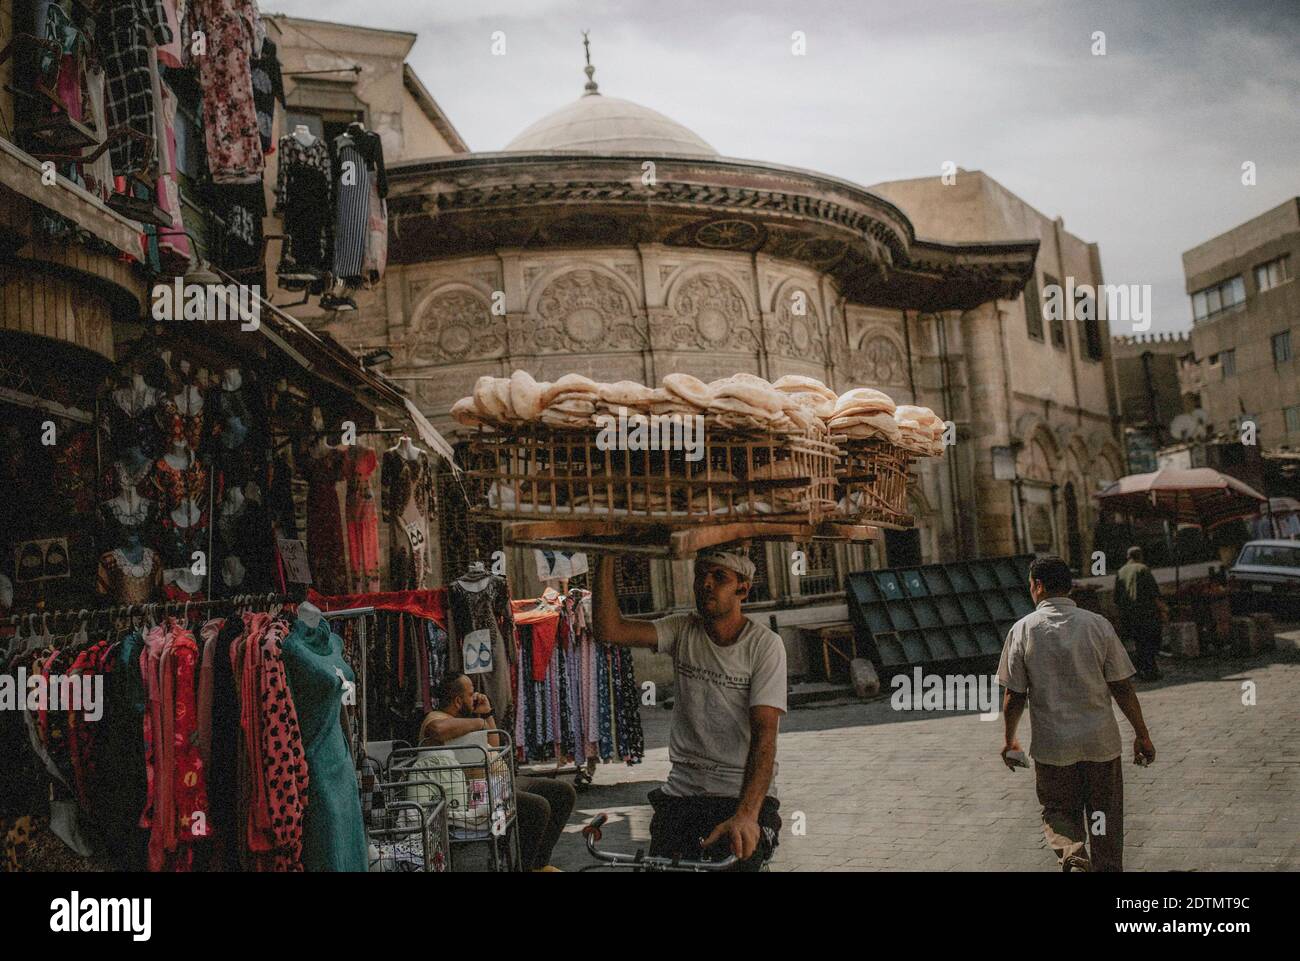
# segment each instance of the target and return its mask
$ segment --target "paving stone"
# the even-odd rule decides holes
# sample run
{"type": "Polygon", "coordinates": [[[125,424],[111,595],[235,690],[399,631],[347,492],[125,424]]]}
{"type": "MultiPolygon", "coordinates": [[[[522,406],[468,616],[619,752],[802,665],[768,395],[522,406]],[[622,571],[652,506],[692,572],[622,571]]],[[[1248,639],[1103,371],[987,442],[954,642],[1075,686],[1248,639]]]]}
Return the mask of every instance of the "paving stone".
{"type": "MultiPolygon", "coordinates": [[[[772,871],[895,870],[1060,871],[1043,837],[1032,772],[1008,772],[998,759],[1002,724],[979,721],[976,715],[919,714],[901,721],[884,700],[796,709],[784,719],[778,749],[780,802],[786,828],[771,866],[772,871]],[[790,815],[797,810],[806,816],[806,836],[790,836],[790,815]]],[[[1279,651],[1233,661],[1210,658],[1161,665],[1167,676],[1157,687],[1139,686],[1139,697],[1157,749],[1157,763],[1146,769],[1125,762],[1126,871],[1300,870],[1300,851],[1292,847],[1300,832],[1300,754],[1294,734],[1300,727],[1300,651],[1279,651]],[[1256,683],[1261,702],[1252,708],[1240,704],[1240,682],[1248,677],[1256,683]]],[[[643,765],[601,765],[591,786],[582,794],[553,860],[568,871],[591,864],[578,829],[602,809],[624,815],[605,829],[604,847],[626,851],[648,844],[647,792],[662,783],[668,772],[666,744],[671,712],[646,709],[642,714],[648,752],[643,765]]],[[[1120,718],[1126,762],[1131,752],[1131,728],[1120,718]]],[[[1028,748],[1032,731],[1027,717],[1019,735],[1028,748]]]]}

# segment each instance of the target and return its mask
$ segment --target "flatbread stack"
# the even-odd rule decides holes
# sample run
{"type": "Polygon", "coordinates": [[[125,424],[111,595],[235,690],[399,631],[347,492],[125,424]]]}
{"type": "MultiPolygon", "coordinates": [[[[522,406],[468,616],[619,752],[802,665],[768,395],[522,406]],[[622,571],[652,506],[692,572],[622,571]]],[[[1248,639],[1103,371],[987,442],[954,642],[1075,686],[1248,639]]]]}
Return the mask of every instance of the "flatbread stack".
{"type": "Polygon", "coordinates": [[[599,399],[599,384],[580,374],[568,373],[544,389],[542,396],[544,406],[539,418],[541,423],[556,429],[584,429],[593,426],[593,419],[599,399]]]}
{"type": "Polygon", "coordinates": [[[945,423],[929,408],[910,405],[901,405],[896,408],[894,416],[899,428],[900,436],[897,445],[908,452],[924,456],[944,456],[943,434],[945,429],[945,423]]]}
{"type": "Polygon", "coordinates": [[[842,435],[852,439],[881,438],[891,443],[898,443],[901,436],[900,428],[894,417],[896,407],[892,399],[881,391],[871,388],[864,387],[850,390],[838,397],[827,426],[832,435],[842,435]]]}

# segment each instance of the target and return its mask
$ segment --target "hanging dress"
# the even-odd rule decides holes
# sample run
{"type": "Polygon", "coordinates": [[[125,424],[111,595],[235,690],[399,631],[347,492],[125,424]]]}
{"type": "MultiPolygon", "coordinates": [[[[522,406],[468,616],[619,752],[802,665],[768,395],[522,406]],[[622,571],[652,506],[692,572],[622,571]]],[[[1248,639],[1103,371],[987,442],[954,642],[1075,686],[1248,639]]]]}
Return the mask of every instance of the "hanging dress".
{"type": "Polygon", "coordinates": [[[292,698],[296,708],[303,741],[308,774],[307,801],[302,826],[302,861],[305,871],[367,871],[368,848],[353,763],[339,718],[347,684],[355,684],[355,675],[342,655],[342,640],[331,632],[328,621],[322,619],[314,629],[297,620],[281,648],[292,698]]]}
{"type": "Polygon", "coordinates": [[[348,593],[348,572],[345,559],[343,517],[340,509],[336,485],[342,478],[343,451],[332,447],[321,456],[309,458],[304,472],[308,481],[307,508],[307,544],[313,583],[320,592],[327,595],[348,593]]]}
{"type": "Polygon", "coordinates": [[[275,212],[282,218],[284,238],[277,273],[286,289],[303,289],[328,271],[334,212],[331,200],[333,193],[332,170],[328,147],[321,137],[306,146],[291,133],[279,138],[275,212]]]}
{"type": "Polygon", "coordinates": [[[413,459],[406,459],[396,448],[385,452],[382,463],[383,503],[384,518],[390,525],[389,548],[390,590],[422,589],[428,568],[428,520],[433,498],[433,464],[424,450],[413,459]]]}
{"type": "Polygon", "coordinates": [[[143,137],[126,137],[116,140],[110,148],[113,172],[118,177],[146,170],[155,161],[156,129],[155,105],[150,66],[150,47],[170,43],[172,38],[163,7],[153,0],[110,0],[101,4],[96,15],[96,37],[105,74],[108,118],[111,127],[128,126],[143,137]]]}
{"type": "Polygon", "coordinates": [[[335,139],[335,153],[337,160],[335,175],[335,193],[336,201],[334,235],[333,275],[350,287],[359,287],[364,281],[363,273],[370,231],[371,172],[361,146],[352,134],[344,134],[335,139]]]}
{"type": "Polygon", "coordinates": [[[378,531],[378,516],[372,482],[372,477],[378,465],[377,454],[369,448],[354,445],[347,448],[343,455],[343,471],[347,486],[346,509],[349,575],[352,593],[376,593],[380,591],[380,565],[378,531]]]}
{"type": "Polygon", "coordinates": [[[264,161],[255,106],[252,73],[256,8],[252,0],[195,0],[193,11],[198,28],[206,33],[207,53],[196,58],[203,95],[203,114],[208,166],[213,181],[218,184],[247,184],[260,182],[264,161]]]}

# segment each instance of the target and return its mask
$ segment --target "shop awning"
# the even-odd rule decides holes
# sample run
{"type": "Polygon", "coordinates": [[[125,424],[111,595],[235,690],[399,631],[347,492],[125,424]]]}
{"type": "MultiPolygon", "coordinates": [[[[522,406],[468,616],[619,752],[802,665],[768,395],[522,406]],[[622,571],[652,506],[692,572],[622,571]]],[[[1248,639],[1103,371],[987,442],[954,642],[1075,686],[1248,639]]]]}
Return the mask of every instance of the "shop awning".
{"type": "MultiPolygon", "coordinates": [[[[302,368],[341,390],[351,393],[374,411],[383,408],[412,423],[424,443],[455,467],[453,449],[441,434],[415,406],[409,397],[400,387],[378,372],[365,367],[355,355],[327,333],[314,331],[299,320],[259,295],[261,308],[258,331],[302,368]]],[[[239,285],[240,281],[213,265],[212,270],[228,284],[239,285]]]]}

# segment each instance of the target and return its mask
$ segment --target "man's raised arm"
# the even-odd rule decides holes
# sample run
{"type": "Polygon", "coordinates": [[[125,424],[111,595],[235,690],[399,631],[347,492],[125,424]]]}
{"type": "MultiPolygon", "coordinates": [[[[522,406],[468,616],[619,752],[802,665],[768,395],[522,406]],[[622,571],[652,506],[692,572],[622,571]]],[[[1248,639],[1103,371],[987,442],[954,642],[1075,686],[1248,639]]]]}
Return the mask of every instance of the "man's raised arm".
{"type": "Polygon", "coordinates": [[[614,578],[614,558],[609,555],[600,555],[592,598],[593,616],[596,639],[604,643],[622,646],[656,648],[658,641],[657,632],[653,622],[623,618],[618,606],[614,578]]]}

